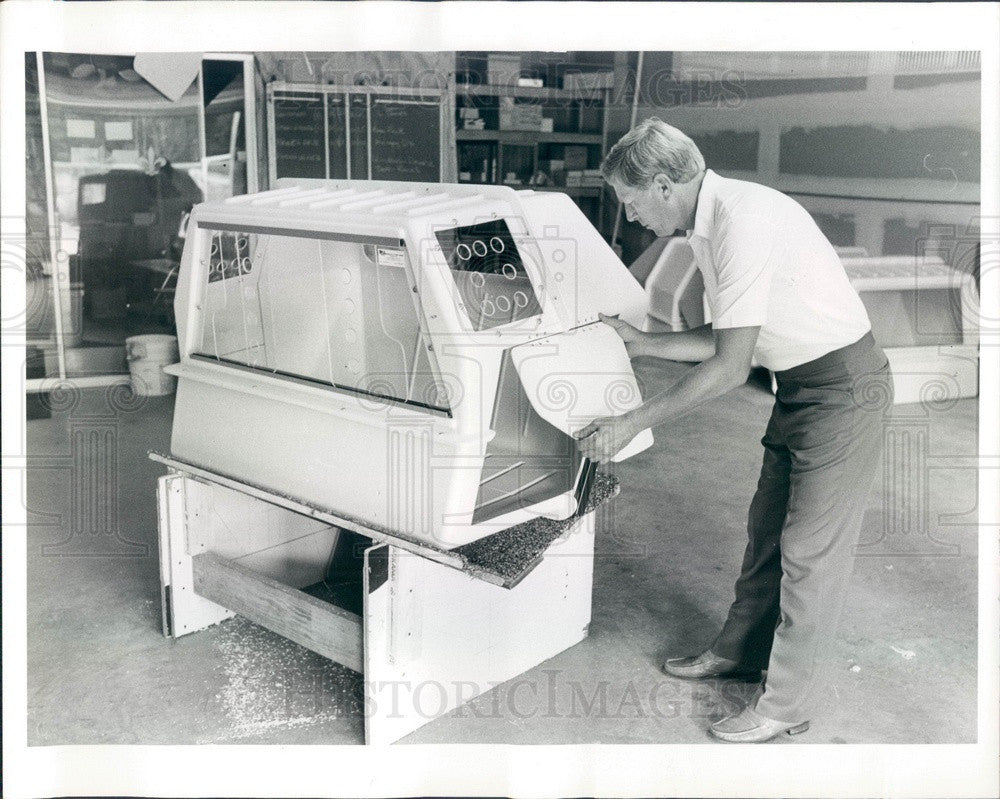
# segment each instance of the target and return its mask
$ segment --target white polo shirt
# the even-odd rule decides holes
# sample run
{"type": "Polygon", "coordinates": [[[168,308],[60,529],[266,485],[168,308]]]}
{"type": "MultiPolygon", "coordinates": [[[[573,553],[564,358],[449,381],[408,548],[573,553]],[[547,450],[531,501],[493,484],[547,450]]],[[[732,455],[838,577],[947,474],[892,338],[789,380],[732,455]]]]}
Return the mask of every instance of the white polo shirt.
{"type": "Polygon", "coordinates": [[[838,255],[806,211],[795,201],[774,189],[754,183],[724,178],[707,169],[700,189],[694,227],[688,236],[705,284],[705,291],[714,329],[757,326],[761,327],[754,354],[759,364],[776,372],[803,364],[858,340],[871,328],[866,309],[849,281],[838,255]]]}

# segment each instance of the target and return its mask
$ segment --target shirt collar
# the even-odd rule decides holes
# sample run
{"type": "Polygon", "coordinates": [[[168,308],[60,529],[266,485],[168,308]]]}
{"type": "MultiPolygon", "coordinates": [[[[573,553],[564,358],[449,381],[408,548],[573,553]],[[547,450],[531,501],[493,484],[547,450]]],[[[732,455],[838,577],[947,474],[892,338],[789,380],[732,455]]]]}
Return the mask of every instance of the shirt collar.
{"type": "Polygon", "coordinates": [[[690,235],[705,238],[709,238],[714,223],[715,195],[720,177],[712,169],[707,169],[699,190],[694,226],[690,235]]]}

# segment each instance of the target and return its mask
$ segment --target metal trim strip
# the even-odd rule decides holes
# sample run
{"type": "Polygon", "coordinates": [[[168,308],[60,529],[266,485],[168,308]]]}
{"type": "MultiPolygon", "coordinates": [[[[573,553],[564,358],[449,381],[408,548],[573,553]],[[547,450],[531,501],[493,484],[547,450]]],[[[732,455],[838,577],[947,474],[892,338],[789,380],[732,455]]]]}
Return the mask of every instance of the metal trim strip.
{"type": "Polygon", "coordinates": [[[268,235],[282,235],[292,237],[307,238],[397,247],[405,247],[405,240],[395,237],[390,237],[321,231],[304,229],[282,228],[253,225],[245,225],[204,220],[199,220],[198,225],[200,229],[268,235]]]}

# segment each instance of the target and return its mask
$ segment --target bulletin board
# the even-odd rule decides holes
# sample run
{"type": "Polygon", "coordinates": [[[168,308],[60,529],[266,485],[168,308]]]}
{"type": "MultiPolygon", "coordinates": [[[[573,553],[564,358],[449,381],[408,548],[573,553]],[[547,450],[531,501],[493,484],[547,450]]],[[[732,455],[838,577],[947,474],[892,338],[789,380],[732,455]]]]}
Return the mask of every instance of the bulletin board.
{"type": "Polygon", "coordinates": [[[948,125],[942,125],[902,129],[886,125],[857,125],[840,126],[794,127],[781,131],[779,169],[782,174],[856,178],[937,180],[947,183],[963,182],[973,184],[980,184],[980,132],[974,128],[948,125]]]}
{"type": "Polygon", "coordinates": [[[372,86],[323,86],[274,82],[267,86],[269,173],[271,181],[286,177],[434,182],[446,181],[448,166],[453,159],[447,156],[454,148],[454,133],[449,105],[441,90],[372,86]]]}

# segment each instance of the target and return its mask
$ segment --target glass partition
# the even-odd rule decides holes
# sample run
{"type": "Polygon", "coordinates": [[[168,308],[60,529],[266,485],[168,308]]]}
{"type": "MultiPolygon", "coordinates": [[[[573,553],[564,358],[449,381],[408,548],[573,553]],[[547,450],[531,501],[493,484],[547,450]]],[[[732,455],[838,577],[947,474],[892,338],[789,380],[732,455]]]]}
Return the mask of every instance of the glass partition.
{"type": "Polygon", "coordinates": [[[180,97],[173,102],[137,71],[133,55],[47,52],[26,54],[26,134],[28,191],[26,199],[27,391],[40,391],[48,385],[42,378],[69,378],[96,386],[120,381],[128,372],[124,340],[130,336],[149,333],[174,334],[173,301],[187,215],[193,204],[258,190],[253,56],[245,54],[202,54],[200,71],[180,97]]]}
{"type": "Polygon", "coordinates": [[[429,343],[422,332],[405,267],[405,252],[400,248],[346,241],[327,234],[279,233],[244,230],[204,229],[204,263],[207,268],[200,347],[196,354],[211,359],[444,412],[449,405],[429,357],[429,343]]]}
{"type": "Polygon", "coordinates": [[[179,235],[185,213],[204,196],[197,183],[200,161],[199,83],[196,79],[176,102],[171,102],[135,71],[133,56],[77,53],[44,53],[46,127],[50,144],[55,219],[52,229],[67,257],[50,271],[61,279],[59,308],[62,313],[63,347],[66,376],[73,377],[127,374],[125,339],[136,334],[175,332],[171,305],[181,243],[179,235]]]}
{"type": "Polygon", "coordinates": [[[244,64],[241,60],[206,59],[202,62],[202,101],[204,118],[205,146],[202,156],[201,186],[207,201],[212,202],[247,193],[248,188],[244,64]]]}

